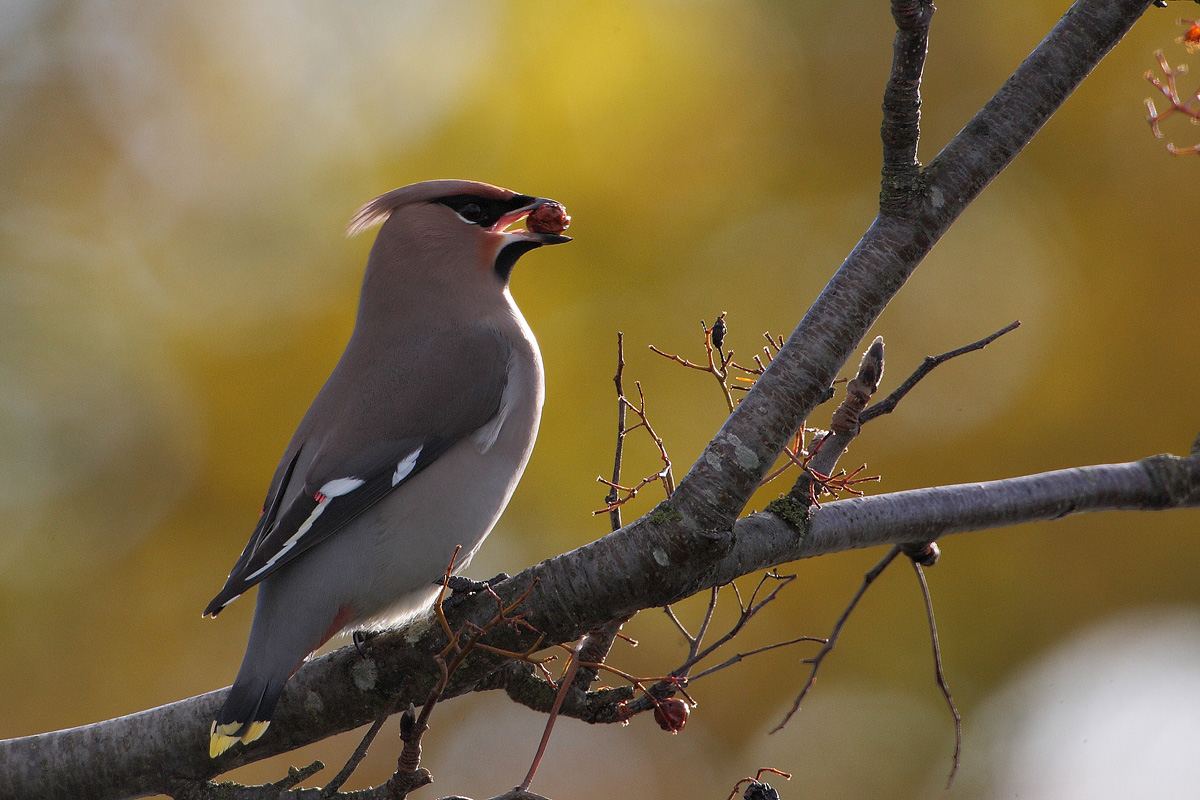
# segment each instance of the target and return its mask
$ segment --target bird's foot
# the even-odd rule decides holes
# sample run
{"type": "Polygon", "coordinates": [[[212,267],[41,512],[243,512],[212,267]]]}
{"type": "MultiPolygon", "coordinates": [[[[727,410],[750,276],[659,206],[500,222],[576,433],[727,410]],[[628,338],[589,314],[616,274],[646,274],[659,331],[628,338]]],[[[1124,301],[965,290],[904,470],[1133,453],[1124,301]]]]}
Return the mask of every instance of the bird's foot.
{"type": "Polygon", "coordinates": [[[438,585],[444,585],[452,592],[442,600],[443,611],[448,611],[456,607],[468,598],[483,591],[509,578],[508,574],[502,572],[492,578],[485,581],[479,581],[461,576],[453,575],[440,579],[434,583],[438,585]]]}
{"type": "Polygon", "coordinates": [[[367,642],[378,634],[378,631],[356,630],[352,632],[352,642],[356,650],[360,656],[365,656],[363,647],[367,642]]]}

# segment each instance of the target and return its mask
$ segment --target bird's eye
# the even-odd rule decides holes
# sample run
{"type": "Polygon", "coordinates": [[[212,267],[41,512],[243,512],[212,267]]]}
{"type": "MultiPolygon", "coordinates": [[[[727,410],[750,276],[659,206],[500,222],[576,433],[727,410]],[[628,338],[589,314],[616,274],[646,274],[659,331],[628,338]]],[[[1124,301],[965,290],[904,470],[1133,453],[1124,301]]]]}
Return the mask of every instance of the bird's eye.
{"type": "Polygon", "coordinates": [[[464,219],[474,224],[479,223],[483,217],[483,212],[480,206],[475,203],[468,203],[461,208],[458,213],[464,219]]]}

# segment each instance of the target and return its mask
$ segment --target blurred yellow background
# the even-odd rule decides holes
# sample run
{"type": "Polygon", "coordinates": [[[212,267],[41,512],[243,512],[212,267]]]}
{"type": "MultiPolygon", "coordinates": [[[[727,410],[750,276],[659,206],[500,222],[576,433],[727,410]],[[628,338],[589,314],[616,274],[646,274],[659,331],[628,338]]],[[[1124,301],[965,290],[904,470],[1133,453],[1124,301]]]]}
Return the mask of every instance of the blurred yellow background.
{"type": "MultiPolygon", "coordinates": [[[[606,533],[598,475],[612,466],[614,334],[625,331],[629,380],[644,381],[650,413],[682,475],[723,418],[723,401],[707,378],[656,358],[645,345],[700,355],[699,321],[729,311],[728,347],[749,357],[765,332],[787,333],[872,219],[878,190],[879,110],[894,30],[884,1],[653,0],[618,2],[133,3],[5,1],[0,21],[0,595],[0,737],[30,734],[124,714],[228,685],[240,661],[254,601],[246,597],[213,621],[199,618],[249,536],[281,448],[345,345],[371,235],[347,241],[341,231],[359,204],[395,186],[437,177],[473,178],[560,200],[574,217],[571,246],[525,257],[512,287],[545,354],[548,398],[539,443],[520,489],[470,573],[512,572],[606,533]]],[[[1199,157],[1173,158],[1149,135],[1142,106],[1155,48],[1183,61],[1175,6],[1153,10],[942,241],[872,331],[888,341],[887,392],[927,355],[960,346],[1020,318],[1020,331],[935,373],[890,417],[874,422],[844,461],[884,476],[877,492],[1185,452],[1200,427],[1200,282],[1195,234],[1199,157]]],[[[946,539],[942,563],[930,572],[948,676],[967,721],[958,797],[1162,797],[1199,784],[1194,754],[1200,743],[1200,515],[1106,514],[946,539]]],[[[768,737],[803,681],[802,648],[775,651],[694,685],[700,706],[677,738],[641,717],[624,729],[561,722],[534,790],[558,797],[725,797],[737,780],[766,765],[796,773],[784,797],[940,797],[954,740],[932,676],[922,605],[909,569],[896,566],[864,600],[804,710],[784,734],[768,737]]],[[[923,160],[929,160],[995,90],[1066,9],[1063,0],[944,2],[935,19],[924,91],[923,160]]],[[[493,695],[448,702],[434,717],[425,757],[438,782],[421,796],[497,794],[522,779],[543,720],[493,695]]],[[[876,551],[794,564],[800,580],[740,638],[740,650],[803,634],[825,635],[876,551]]],[[[684,646],[660,612],[648,611],[626,627],[643,645],[615,648],[613,662],[637,674],[662,674],[680,661],[684,646]]],[[[234,774],[259,783],[319,757],[335,771],[358,740],[357,732],[234,774]]],[[[385,780],[399,749],[390,725],[349,788],[385,780]]],[[[633,438],[626,475],[657,470],[654,450],[633,438]]],[[[1166,126],[1177,143],[1195,144],[1200,129],[1166,126]]],[[[630,508],[640,514],[661,498],[648,489],[630,508]]]]}

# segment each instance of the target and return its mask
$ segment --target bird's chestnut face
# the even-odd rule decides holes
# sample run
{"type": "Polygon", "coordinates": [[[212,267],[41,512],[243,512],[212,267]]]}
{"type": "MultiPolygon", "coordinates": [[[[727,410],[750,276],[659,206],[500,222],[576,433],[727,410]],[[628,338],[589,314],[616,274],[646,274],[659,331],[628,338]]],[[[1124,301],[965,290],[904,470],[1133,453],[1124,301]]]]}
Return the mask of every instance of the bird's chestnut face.
{"type": "Polygon", "coordinates": [[[475,194],[456,194],[432,201],[451,209],[464,225],[473,226],[483,235],[485,248],[496,275],[503,281],[507,281],[519,257],[525,253],[540,246],[571,241],[560,233],[571,223],[563,206],[555,201],[518,194],[498,197],[475,194]],[[528,218],[527,229],[507,230],[511,226],[528,218]]]}

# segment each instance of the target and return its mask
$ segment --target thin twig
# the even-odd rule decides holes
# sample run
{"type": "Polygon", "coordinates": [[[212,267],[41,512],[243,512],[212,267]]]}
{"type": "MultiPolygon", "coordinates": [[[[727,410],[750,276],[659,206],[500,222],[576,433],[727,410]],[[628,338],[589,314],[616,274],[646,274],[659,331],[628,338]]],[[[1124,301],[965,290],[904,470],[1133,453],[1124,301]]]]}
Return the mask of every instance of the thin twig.
{"type": "Polygon", "coordinates": [[[689,649],[689,657],[693,657],[697,654],[698,649],[706,634],[713,618],[718,602],[721,586],[714,586],[710,591],[710,596],[708,605],[703,619],[696,635],[689,649]]]}
{"type": "MultiPolygon", "coordinates": [[[[672,671],[671,675],[675,677],[686,677],[690,668],[706,658],[722,646],[737,636],[749,621],[764,607],[775,600],[781,590],[796,579],[796,575],[779,575],[773,572],[766,572],[759,581],[748,605],[743,605],[738,619],[730,629],[713,643],[692,655],[679,667],[672,671]],[[780,581],[761,601],[755,602],[758,592],[768,579],[780,581]]],[[[731,584],[735,590],[737,584],[731,584]]]]}
{"type": "Polygon", "coordinates": [[[955,746],[952,762],[952,768],[948,777],[947,790],[952,787],[960,762],[962,743],[962,720],[945,677],[941,656],[939,639],[931,596],[922,566],[914,560],[911,562],[919,583],[926,611],[930,634],[935,670],[936,681],[943,695],[954,720],[955,746]]]}
{"type": "Polygon", "coordinates": [[[325,800],[336,795],[341,787],[350,777],[367,754],[374,739],[394,710],[394,699],[376,719],[346,763],[336,776],[325,785],[320,796],[321,800],[325,800]]]}
{"type": "Polygon", "coordinates": [[[745,652],[739,653],[720,663],[689,677],[689,684],[702,678],[733,665],[748,657],[772,650],[804,642],[818,642],[825,645],[828,641],[822,637],[802,636],[796,638],[768,645],[745,652]]]}
{"type": "Polygon", "coordinates": [[[891,413],[903,397],[932,370],[944,362],[961,355],[982,349],[1000,337],[1018,328],[1021,323],[1017,320],[996,332],[975,342],[933,357],[926,357],[923,363],[894,391],[885,398],[865,409],[859,416],[859,423],[863,424],[883,414],[891,413]]]}
{"type": "MultiPolygon", "coordinates": [[[[715,610],[716,592],[710,595],[710,601],[700,632],[695,636],[691,635],[669,606],[663,609],[688,641],[689,647],[687,658],[668,675],[660,679],[647,690],[639,684],[635,684],[644,691],[645,697],[629,702],[626,706],[631,715],[646,711],[657,704],[657,698],[679,691],[690,680],[689,673],[692,667],[701,662],[738,635],[748,622],[767,605],[776,599],[780,591],[798,577],[794,575],[778,575],[772,571],[763,575],[747,602],[743,601],[736,584],[728,584],[738,598],[740,612],[739,617],[728,631],[714,642],[702,649],[703,635],[708,629],[715,610]],[[758,601],[758,595],[768,580],[775,580],[779,582],[766,596],[758,601]]],[[[805,640],[806,636],[796,640],[780,643],[749,653],[741,654],[741,657],[805,640]]],[[[707,670],[706,674],[717,670],[707,670]]]]}
{"type": "MultiPolygon", "coordinates": [[[[1148,115],[1147,119],[1155,138],[1162,139],[1163,134],[1159,126],[1163,120],[1178,112],[1190,118],[1193,123],[1200,123],[1200,88],[1186,100],[1181,99],[1177,86],[1177,76],[1187,73],[1187,64],[1182,64],[1172,69],[1161,50],[1154,53],[1166,81],[1162,81],[1150,71],[1146,72],[1144,77],[1169,101],[1170,107],[1159,114],[1152,99],[1145,100],[1148,115]]],[[[1181,148],[1170,142],[1165,147],[1171,155],[1200,154],[1200,144],[1181,148]]],[[[1197,24],[1192,20],[1181,20],[1179,22],[1197,24]]]]}
{"type": "MultiPolygon", "coordinates": [[[[638,642],[621,633],[622,626],[632,618],[631,614],[602,625],[587,634],[582,640],[583,644],[578,656],[579,660],[585,662],[604,663],[616,639],[620,638],[626,640],[631,646],[636,647],[638,642]]],[[[599,671],[588,668],[580,668],[576,674],[571,689],[581,693],[586,693],[599,676],[599,671]]]]}
{"type": "Polygon", "coordinates": [[[626,496],[610,499],[606,508],[591,512],[595,515],[608,512],[632,500],[643,487],[656,481],[660,481],[668,498],[674,493],[675,487],[671,460],[668,454],[663,440],[654,429],[647,416],[645,396],[640,381],[634,381],[639,395],[639,402],[636,406],[623,395],[619,395],[619,402],[639,418],[639,423],[624,430],[627,433],[640,427],[645,429],[657,447],[664,466],[662,470],[643,479],[635,486],[627,487],[599,476],[596,480],[610,487],[609,499],[614,493],[624,492],[626,496]]]}
{"type": "Polygon", "coordinates": [[[663,610],[668,617],[673,622],[690,644],[694,641],[694,638],[675,614],[670,605],[663,607],[663,610]]]}
{"type": "Polygon", "coordinates": [[[618,427],[610,491],[605,499],[609,509],[611,529],[617,531],[622,525],[618,491],[621,475],[624,439],[626,434],[626,406],[623,388],[623,371],[625,364],[623,352],[623,332],[617,332],[617,367],[614,379],[617,396],[617,415],[618,427]]]}
{"type": "Polygon", "coordinates": [[[804,662],[811,664],[811,670],[807,680],[797,697],[792,707],[781,722],[769,733],[773,734],[783,729],[799,709],[806,695],[815,683],[819,669],[824,659],[835,646],[842,630],[856,606],[867,590],[879,576],[902,551],[901,546],[893,546],[885,556],[870,570],[865,574],[861,585],[834,625],[830,635],[818,653],[804,662]]]}
{"type": "Polygon", "coordinates": [[[721,312],[711,328],[701,320],[702,328],[704,332],[704,344],[707,364],[693,362],[677,354],[668,353],[652,345],[649,346],[652,351],[685,367],[709,373],[714,376],[721,388],[728,409],[731,414],[736,406],[728,383],[729,369],[732,365],[745,372],[753,372],[733,363],[734,352],[723,353],[713,344],[714,332],[719,330],[719,338],[723,340],[726,332],[725,312],[721,312]]]}
{"type": "Polygon", "coordinates": [[[565,668],[560,681],[560,686],[553,705],[549,713],[542,737],[526,777],[520,785],[516,787],[516,791],[523,792],[529,788],[544,755],[555,723],[557,719],[564,700],[574,681],[575,674],[580,664],[580,654],[586,640],[586,637],[580,639],[573,650],[571,658],[565,668]]]}

